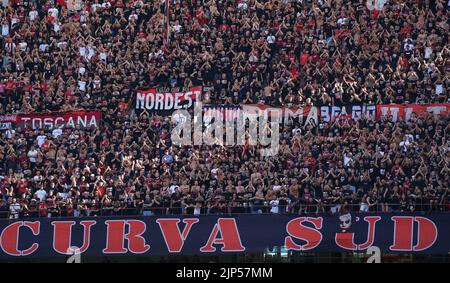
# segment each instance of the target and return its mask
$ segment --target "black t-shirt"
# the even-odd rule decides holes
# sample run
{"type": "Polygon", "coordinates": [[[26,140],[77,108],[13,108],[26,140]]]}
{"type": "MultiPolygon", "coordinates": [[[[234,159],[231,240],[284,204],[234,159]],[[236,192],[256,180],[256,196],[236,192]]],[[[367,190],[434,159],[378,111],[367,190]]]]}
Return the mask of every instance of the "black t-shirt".
{"type": "Polygon", "coordinates": [[[287,204],[287,200],[285,198],[281,198],[280,200],[279,198],[278,205],[281,206],[286,206],[287,204]]]}
{"type": "Polygon", "coordinates": [[[367,180],[363,180],[361,183],[361,187],[366,193],[369,189],[370,191],[371,186],[371,182],[367,180]]]}
{"type": "Polygon", "coordinates": [[[172,207],[181,207],[181,200],[179,196],[173,196],[172,199],[172,207]]]}

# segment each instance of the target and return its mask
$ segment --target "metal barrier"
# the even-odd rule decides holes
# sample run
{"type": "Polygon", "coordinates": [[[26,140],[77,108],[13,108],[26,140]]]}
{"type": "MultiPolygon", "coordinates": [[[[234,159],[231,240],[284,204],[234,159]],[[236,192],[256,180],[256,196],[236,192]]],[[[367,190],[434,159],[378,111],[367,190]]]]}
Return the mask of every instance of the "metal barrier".
{"type": "Polygon", "coordinates": [[[151,216],[176,215],[180,216],[191,215],[195,216],[200,215],[228,215],[251,214],[288,214],[292,215],[313,214],[334,214],[347,212],[364,214],[365,213],[411,213],[450,212],[450,204],[410,204],[406,206],[402,204],[390,204],[367,206],[363,204],[333,205],[328,204],[316,205],[283,205],[273,206],[269,205],[226,206],[219,208],[210,208],[203,206],[196,209],[194,206],[176,207],[154,207],[146,209],[135,207],[119,208],[103,207],[92,209],[74,210],[59,209],[55,211],[47,209],[22,211],[14,214],[8,211],[0,211],[0,219],[46,218],[87,217],[107,216],[112,217],[137,216],[151,216]]]}

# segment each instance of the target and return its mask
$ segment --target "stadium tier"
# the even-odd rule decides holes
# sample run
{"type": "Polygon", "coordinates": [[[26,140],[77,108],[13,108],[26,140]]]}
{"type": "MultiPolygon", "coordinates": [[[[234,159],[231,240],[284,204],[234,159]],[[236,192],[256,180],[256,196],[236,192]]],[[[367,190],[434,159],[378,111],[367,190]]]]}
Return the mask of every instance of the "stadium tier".
{"type": "Polygon", "coordinates": [[[437,234],[449,221],[450,200],[449,53],[449,2],[442,0],[429,1],[359,0],[346,1],[314,0],[162,0],[153,1],[117,0],[4,0],[0,9],[0,219],[0,246],[6,256],[67,254],[74,224],[77,242],[86,242],[91,227],[102,240],[91,247],[83,246],[91,255],[148,252],[145,242],[146,225],[157,227],[162,232],[151,245],[158,255],[182,251],[184,240],[191,227],[196,240],[185,248],[184,253],[261,251],[268,247],[283,246],[293,250],[363,251],[376,244],[384,251],[449,253],[447,230],[437,234]],[[33,250],[34,235],[42,239],[41,245],[55,250],[33,250]],[[183,238],[166,236],[180,230],[177,222],[184,222],[183,238]],[[17,239],[19,230],[26,234],[18,247],[11,239],[17,239]],[[136,244],[126,248],[119,243],[124,237],[136,244]],[[272,234],[264,232],[269,224],[272,234]],[[129,234],[118,236],[126,228],[129,234]]]}

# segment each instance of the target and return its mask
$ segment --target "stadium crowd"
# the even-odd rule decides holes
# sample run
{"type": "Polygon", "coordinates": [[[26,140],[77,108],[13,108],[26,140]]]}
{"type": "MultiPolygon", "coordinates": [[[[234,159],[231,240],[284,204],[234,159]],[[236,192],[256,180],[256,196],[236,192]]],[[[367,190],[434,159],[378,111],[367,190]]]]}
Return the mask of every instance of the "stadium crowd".
{"type": "Polygon", "coordinates": [[[171,145],[170,132],[172,125],[167,117],[130,116],[122,111],[137,89],[152,86],[187,86],[202,85],[211,89],[207,102],[221,104],[255,103],[286,106],[449,102],[448,4],[445,0],[427,1],[303,1],[274,0],[171,1],[169,41],[164,34],[164,1],[84,0],[80,11],[67,9],[67,1],[10,0],[10,5],[0,9],[1,36],[0,115],[19,113],[78,110],[102,110],[102,126],[97,129],[66,129],[61,133],[23,128],[0,131],[0,211],[4,217],[151,214],[269,212],[273,213],[336,212],[340,210],[371,211],[433,211],[450,209],[449,163],[450,159],[449,118],[442,116],[414,117],[408,121],[393,122],[388,118],[376,121],[362,119],[358,121],[339,120],[328,123],[301,125],[297,120],[282,127],[281,149],[278,157],[261,158],[256,147],[177,147],[171,145]]]}

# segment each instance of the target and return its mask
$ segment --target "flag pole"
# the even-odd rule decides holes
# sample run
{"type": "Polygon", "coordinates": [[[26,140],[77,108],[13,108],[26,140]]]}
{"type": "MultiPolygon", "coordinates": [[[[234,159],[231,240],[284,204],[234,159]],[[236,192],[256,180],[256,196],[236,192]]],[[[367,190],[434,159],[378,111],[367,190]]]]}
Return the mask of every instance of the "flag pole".
{"type": "Polygon", "coordinates": [[[164,42],[164,46],[167,48],[169,44],[170,38],[169,24],[170,20],[170,0],[165,0],[165,24],[164,22],[165,27],[164,42]]]}

